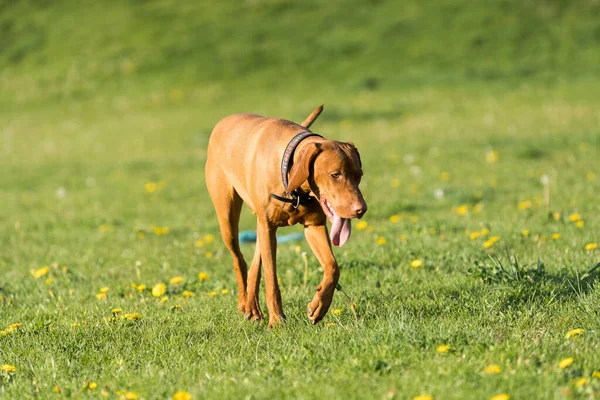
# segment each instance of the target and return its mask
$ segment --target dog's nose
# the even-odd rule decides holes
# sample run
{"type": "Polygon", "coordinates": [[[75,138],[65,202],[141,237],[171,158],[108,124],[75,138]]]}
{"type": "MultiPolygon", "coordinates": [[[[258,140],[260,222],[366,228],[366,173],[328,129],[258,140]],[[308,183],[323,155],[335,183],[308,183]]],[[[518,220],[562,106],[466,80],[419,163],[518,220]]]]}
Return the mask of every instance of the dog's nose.
{"type": "Polygon", "coordinates": [[[353,205],[353,210],[357,216],[359,218],[360,218],[366,213],[367,209],[367,207],[365,203],[363,202],[358,202],[353,205]]]}

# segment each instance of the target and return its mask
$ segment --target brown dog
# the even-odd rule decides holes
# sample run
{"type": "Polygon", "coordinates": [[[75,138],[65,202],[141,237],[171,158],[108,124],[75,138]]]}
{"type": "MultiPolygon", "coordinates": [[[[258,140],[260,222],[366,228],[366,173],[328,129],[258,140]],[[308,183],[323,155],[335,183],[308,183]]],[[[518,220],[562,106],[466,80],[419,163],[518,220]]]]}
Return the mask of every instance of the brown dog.
{"type": "Polygon", "coordinates": [[[301,125],[282,119],[268,118],[251,114],[237,114],[225,118],[216,125],[209,140],[205,173],[208,190],[214,204],[223,240],[232,255],[238,286],[238,311],[253,321],[263,318],[258,299],[261,263],[265,270],[266,296],[270,327],[285,320],[276,273],[276,231],[278,227],[301,223],[304,227],[305,237],[324,270],[324,277],[308,307],[308,316],[314,325],[328,312],[339,277],[339,268],[332,252],[331,244],[342,246],[350,236],[351,218],[361,218],[368,208],[358,187],[362,174],[359,153],[353,144],[327,140],[309,131],[310,126],[322,111],[322,106],[312,112],[301,125]],[[249,273],[238,243],[238,224],[243,201],[249,206],[257,217],[257,245],[249,273]],[[332,222],[332,231],[329,237],[326,223],[327,218],[332,222]]]}

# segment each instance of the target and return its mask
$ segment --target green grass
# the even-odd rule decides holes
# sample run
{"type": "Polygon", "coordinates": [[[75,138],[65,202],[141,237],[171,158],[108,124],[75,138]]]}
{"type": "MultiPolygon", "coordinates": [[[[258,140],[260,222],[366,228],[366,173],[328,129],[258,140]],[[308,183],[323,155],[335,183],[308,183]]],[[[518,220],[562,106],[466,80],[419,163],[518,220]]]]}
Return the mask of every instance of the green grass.
{"type": "MultiPolygon", "coordinates": [[[[0,330],[21,322],[18,329],[0,338],[0,363],[16,366],[16,373],[0,373],[0,398],[98,398],[102,389],[113,399],[130,390],[145,399],[170,398],[180,389],[198,398],[409,398],[428,393],[436,399],[486,399],[503,392],[515,399],[584,399],[600,397],[600,379],[590,376],[600,368],[599,327],[600,282],[593,268],[600,260],[600,249],[584,250],[587,243],[600,243],[600,150],[599,7],[597,2],[500,1],[478,6],[466,1],[452,2],[310,2],[271,1],[180,4],[168,2],[0,2],[0,306],[0,330]],[[356,303],[360,318],[356,321],[345,296],[337,292],[332,310],[318,326],[310,326],[304,311],[321,276],[320,266],[304,241],[278,246],[278,266],[287,324],[277,329],[247,322],[236,314],[235,281],[228,252],[219,240],[217,222],[203,182],[207,137],[217,120],[234,112],[253,112],[300,121],[321,102],[326,109],[312,129],[329,138],[354,142],[360,150],[366,176],[361,186],[369,207],[364,230],[355,229],[346,247],[334,249],[341,268],[341,285],[356,303]],[[165,304],[150,295],[150,287],[176,276],[186,279],[179,285],[168,284],[165,304]],[[114,307],[143,315],[139,321],[110,320],[114,307]],[[302,252],[308,252],[309,272],[305,286],[302,252]],[[49,265],[49,273],[36,280],[30,272],[49,265]],[[565,340],[565,333],[574,328],[584,328],[584,334],[565,340]],[[144,187],[148,182],[161,182],[160,189],[150,194],[144,187]],[[543,175],[549,179],[549,205],[544,200],[543,175]],[[573,365],[561,370],[559,360],[573,356],[573,365]],[[492,363],[502,370],[493,376],[483,372],[492,363]],[[106,301],[95,297],[102,287],[109,287],[106,301]],[[146,284],[149,289],[139,294],[130,284],[146,284]],[[169,227],[168,235],[156,235],[153,227],[169,227]],[[493,235],[500,239],[488,248],[483,245],[493,235]],[[439,345],[451,346],[447,354],[435,351],[439,345]],[[568,218],[579,213],[583,227],[568,218]],[[419,269],[409,266],[416,258],[424,263],[419,269]],[[200,271],[209,274],[209,281],[198,281],[200,271]],[[574,383],[584,376],[590,380],[577,388],[574,383]]],[[[241,228],[254,229],[254,217],[246,211],[241,228]]],[[[250,258],[254,246],[245,244],[243,251],[250,258]]]]}

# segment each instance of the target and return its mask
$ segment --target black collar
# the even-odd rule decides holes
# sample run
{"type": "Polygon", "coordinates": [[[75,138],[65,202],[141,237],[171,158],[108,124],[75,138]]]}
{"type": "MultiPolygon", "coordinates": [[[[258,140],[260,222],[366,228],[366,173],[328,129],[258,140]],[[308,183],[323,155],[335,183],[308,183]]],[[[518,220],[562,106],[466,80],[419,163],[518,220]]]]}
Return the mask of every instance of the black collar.
{"type": "Polygon", "coordinates": [[[303,131],[294,136],[287,145],[282,158],[281,167],[281,173],[282,181],[285,191],[283,197],[275,194],[271,194],[272,198],[279,200],[283,202],[292,203],[293,207],[297,208],[302,204],[308,203],[315,199],[315,198],[307,193],[302,193],[295,190],[288,192],[288,175],[293,163],[293,157],[295,150],[302,140],[312,136],[323,137],[310,131],[303,131]]]}

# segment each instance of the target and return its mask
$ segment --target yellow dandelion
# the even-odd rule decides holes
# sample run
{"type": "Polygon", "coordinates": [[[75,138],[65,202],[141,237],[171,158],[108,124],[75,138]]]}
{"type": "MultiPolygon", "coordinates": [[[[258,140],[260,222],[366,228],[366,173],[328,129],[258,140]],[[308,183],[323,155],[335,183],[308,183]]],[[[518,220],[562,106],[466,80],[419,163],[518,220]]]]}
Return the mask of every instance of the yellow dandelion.
{"type": "Polygon", "coordinates": [[[224,295],[226,295],[230,292],[226,289],[222,289],[224,290],[221,290],[221,294],[224,295]]]}
{"type": "Polygon", "coordinates": [[[158,184],[155,182],[148,182],[144,184],[144,187],[147,193],[152,193],[156,192],[158,188],[158,184]]]}
{"type": "Polygon", "coordinates": [[[210,291],[212,292],[208,292],[208,296],[213,297],[214,297],[218,294],[217,293],[216,291],[210,291]]]}
{"type": "Polygon", "coordinates": [[[501,368],[497,365],[495,364],[491,364],[484,368],[484,373],[489,374],[487,375],[497,374],[501,372],[501,368]]]}
{"type": "Polygon", "coordinates": [[[578,329],[573,329],[567,332],[567,333],[565,336],[566,339],[579,335],[583,334],[584,332],[584,330],[580,328],[576,328],[578,329]]]}
{"type": "Polygon", "coordinates": [[[581,220],[575,223],[576,227],[581,228],[583,228],[585,225],[585,221],[581,220]]]}
{"type": "Polygon", "coordinates": [[[331,328],[336,326],[337,325],[333,322],[328,322],[326,325],[327,328],[331,328]]]}
{"type": "Polygon", "coordinates": [[[560,239],[560,234],[558,233],[553,233],[551,237],[552,237],[552,239],[556,240],[560,239]]]}
{"type": "Polygon", "coordinates": [[[200,272],[198,275],[198,279],[201,281],[205,281],[209,280],[209,275],[205,272],[200,272]]]}
{"type": "Polygon", "coordinates": [[[125,319],[133,321],[142,319],[143,315],[138,312],[134,313],[131,313],[123,314],[121,318],[121,319],[125,319]]]}
{"type": "Polygon", "coordinates": [[[125,392],[123,395],[126,400],[135,400],[139,399],[139,395],[134,392],[125,392]]]}
{"type": "Polygon", "coordinates": [[[195,246],[201,248],[199,247],[203,247],[205,244],[204,240],[200,239],[199,239],[195,242],[195,246]]]}
{"type": "Polygon", "coordinates": [[[574,213],[569,216],[569,220],[572,222],[576,222],[580,220],[581,220],[581,215],[577,213],[574,213]]]}
{"type": "Polygon", "coordinates": [[[592,373],[592,377],[597,378],[599,378],[600,380],[600,371],[595,371],[592,373]]]}
{"type": "Polygon", "coordinates": [[[499,155],[498,151],[491,150],[486,152],[485,157],[487,163],[492,164],[496,163],[499,159],[499,155]]]}
{"type": "Polygon", "coordinates": [[[2,371],[9,372],[14,372],[18,369],[15,366],[7,364],[4,364],[0,366],[0,370],[2,371]]]}
{"type": "Polygon", "coordinates": [[[437,347],[436,350],[439,353],[445,353],[447,352],[452,348],[448,345],[441,345],[437,347]]]}
{"type": "Polygon", "coordinates": [[[170,282],[169,280],[170,284],[175,285],[183,282],[184,280],[185,279],[181,276],[176,276],[172,278],[171,277],[170,282]]]}
{"type": "Polygon", "coordinates": [[[160,297],[163,296],[166,291],[166,285],[163,283],[157,283],[152,289],[152,296],[156,297],[160,297]]]}
{"type": "Polygon", "coordinates": [[[183,391],[177,391],[173,396],[173,400],[191,400],[192,398],[192,397],[189,392],[183,391]]]}
{"type": "Polygon", "coordinates": [[[510,400],[510,396],[507,394],[498,394],[494,396],[489,400],[510,400]]]}
{"type": "Polygon", "coordinates": [[[482,236],[486,236],[487,235],[490,233],[489,229],[485,228],[483,228],[480,232],[482,236]]]}
{"type": "Polygon", "coordinates": [[[584,377],[581,378],[576,380],[574,385],[575,387],[579,387],[587,383],[588,382],[588,378],[584,377]]]}
{"type": "Polygon", "coordinates": [[[469,235],[469,236],[471,240],[473,240],[477,239],[480,235],[481,234],[477,231],[473,232],[469,235]]]}
{"type": "Polygon", "coordinates": [[[531,200],[523,200],[525,201],[520,201],[518,204],[518,208],[519,210],[523,210],[531,208],[532,206],[533,205],[531,200]]]}
{"type": "Polygon", "coordinates": [[[451,176],[449,172],[445,172],[445,171],[440,173],[440,180],[443,181],[449,181],[451,176]]]}
{"type": "Polygon", "coordinates": [[[98,293],[95,295],[98,300],[106,300],[107,298],[107,294],[105,293],[98,293]]]}
{"type": "Polygon", "coordinates": [[[342,314],[343,313],[343,309],[334,309],[333,311],[332,309],[332,313],[335,315],[339,315],[338,316],[342,314]]]}
{"type": "Polygon", "coordinates": [[[215,236],[211,234],[205,234],[203,238],[204,242],[208,244],[209,243],[213,242],[215,238],[215,236]]]}
{"type": "Polygon", "coordinates": [[[58,386],[54,386],[53,390],[55,393],[59,393],[61,392],[61,388],[58,386]]]}
{"type": "Polygon", "coordinates": [[[104,287],[100,288],[99,292],[102,293],[106,293],[110,290],[109,289],[108,287],[104,287]]]}
{"type": "Polygon", "coordinates": [[[411,267],[416,269],[421,267],[423,264],[422,260],[418,259],[414,259],[410,264],[411,267]]]}
{"type": "Polygon", "coordinates": [[[160,299],[160,303],[166,303],[168,301],[169,297],[168,296],[164,296],[160,299]]]}
{"type": "Polygon", "coordinates": [[[154,226],[154,231],[156,235],[166,235],[170,232],[170,228],[165,226],[165,227],[154,226]]]}
{"type": "Polygon", "coordinates": [[[142,292],[147,289],[147,286],[145,284],[141,284],[137,286],[136,290],[141,293],[142,292]]]}
{"type": "Polygon", "coordinates": [[[389,217],[389,221],[394,224],[400,221],[400,216],[398,215],[393,215],[389,217]]]}
{"type": "Polygon", "coordinates": [[[400,185],[400,179],[395,178],[390,181],[390,186],[393,188],[398,188],[400,185]]]}
{"type": "Polygon", "coordinates": [[[91,382],[88,384],[88,388],[92,390],[97,388],[97,386],[98,386],[96,382],[91,382]]]}
{"type": "Polygon", "coordinates": [[[115,308],[110,311],[114,314],[118,314],[122,312],[123,310],[120,308],[115,308]]]}
{"type": "Polygon", "coordinates": [[[386,244],[387,242],[387,240],[383,237],[378,237],[377,240],[377,244],[380,246],[382,246],[386,244]]]}
{"type": "Polygon", "coordinates": [[[589,181],[592,181],[596,179],[596,174],[594,172],[590,171],[591,172],[587,172],[586,177],[589,181]]]}
{"type": "Polygon", "coordinates": [[[529,237],[530,233],[530,231],[528,230],[523,230],[521,233],[523,237],[529,237]]]}
{"type": "Polygon", "coordinates": [[[73,323],[72,322],[71,327],[76,328],[76,327],[80,327],[82,325],[79,323],[73,323]]]}
{"type": "Polygon", "coordinates": [[[50,270],[51,269],[47,266],[45,266],[36,270],[32,270],[31,272],[34,278],[37,279],[38,279],[48,274],[50,270]]]}
{"type": "Polygon", "coordinates": [[[585,249],[586,251],[590,251],[598,248],[598,243],[594,243],[596,242],[592,243],[589,243],[585,245],[585,249]]]}
{"type": "Polygon", "coordinates": [[[487,248],[485,249],[492,247],[496,242],[500,240],[501,239],[497,236],[491,236],[490,239],[485,242],[484,243],[484,248],[487,248]]]}
{"type": "Polygon", "coordinates": [[[413,400],[433,400],[433,396],[427,394],[423,394],[414,397],[413,400]]]}
{"type": "Polygon", "coordinates": [[[463,216],[467,214],[468,212],[468,206],[466,205],[460,205],[460,206],[456,208],[456,212],[459,216],[463,216]]]}
{"type": "Polygon", "coordinates": [[[101,232],[111,232],[115,230],[113,225],[107,224],[102,224],[98,227],[101,232]]]}
{"type": "Polygon", "coordinates": [[[553,212],[552,214],[552,218],[557,221],[560,220],[561,216],[560,212],[553,212]]]}
{"type": "Polygon", "coordinates": [[[205,255],[205,257],[210,258],[214,257],[213,256],[213,253],[211,252],[206,252],[205,255]]]}
{"type": "Polygon", "coordinates": [[[183,292],[183,296],[186,297],[191,297],[195,296],[195,293],[191,291],[187,290],[184,290],[183,292]]]}
{"type": "Polygon", "coordinates": [[[54,281],[54,279],[52,278],[47,278],[45,281],[46,284],[49,285],[53,283],[54,281]]]}
{"type": "Polygon", "coordinates": [[[574,362],[574,358],[573,357],[569,357],[561,360],[560,360],[558,364],[561,369],[567,368],[568,367],[574,362]]]}
{"type": "Polygon", "coordinates": [[[364,230],[368,225],[369,224],[365,221],[359,221],[356,225],[356,229],[359,230],[364,230]]]}
{"type": "Polygon", "coordinates": [[[178,304],[177,304],[173,306],[172,305],[171,310],[175,311],[176,310],[180,310],[181,308],[182,307],[178,304]]]}

